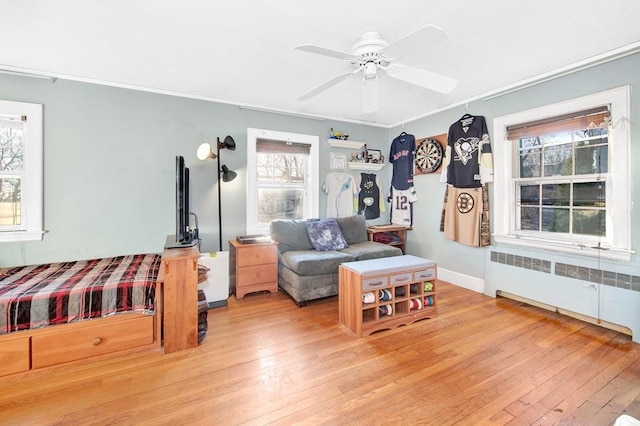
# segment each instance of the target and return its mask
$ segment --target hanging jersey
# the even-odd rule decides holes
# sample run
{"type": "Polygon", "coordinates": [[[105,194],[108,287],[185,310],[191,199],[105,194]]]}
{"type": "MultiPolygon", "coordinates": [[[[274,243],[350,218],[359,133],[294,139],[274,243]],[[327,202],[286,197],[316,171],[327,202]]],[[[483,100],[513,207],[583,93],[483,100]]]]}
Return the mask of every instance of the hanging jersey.
{"type": "Polygon", "coordinates": [[[409,188],[404,190],[400,190],[393,187],[391,189],[391,224],[402,226],[412,226],[412,205],[417,199],[416,191],[414,185],[409,188]]]}
{"type": "Polygon", "coordinates": [[[447,144],[441,178],[440,180],[458,188],[471,188],[480,187],[485,183],[493,181],[493,172],[491,146],[485,118],[481,116],[466,116],[451,125],[448,133],[447,144]]]}
{"type": "Polygon", "coordinates": [[[357,210],[359,215],[364,215],[366,219],[375,219],[380,217],[380,212],[384,210],[384,203],[381,191],[381,184],[380,179],[376,174],[362,173],[356,177],[356,185],[359,189],[358,198],[358,206],[357,210]]]}
{"type": "Polygon", "coordinates": [[[349,174],[342,172],[331,172],[326,175],[323,190],[327,195],[326,218],[346,217],[353,216],[354,198],[357,193],[357,189],[354,183],[354,178],[349,174]]]}
{"type": "Polygon", "coordinates": [[[403,132],[391,142],[389,158],[389,163],[393,164],[393,168],[391,186],[397,189],[403,190],[407,189],[413,185],[413,170],[415,143],[415,136],[403,132]]]}

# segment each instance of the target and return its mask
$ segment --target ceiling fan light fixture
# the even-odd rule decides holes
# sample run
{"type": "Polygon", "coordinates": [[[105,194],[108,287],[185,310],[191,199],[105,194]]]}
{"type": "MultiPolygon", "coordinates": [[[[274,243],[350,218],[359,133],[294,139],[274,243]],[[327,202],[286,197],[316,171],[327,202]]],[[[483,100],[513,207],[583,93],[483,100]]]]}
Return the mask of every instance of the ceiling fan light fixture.
{"type": "Polygon", "coordinates": [[[363,113],[366,114],[375,112],[378,108],[378,97],[379,99],[378,90],[378,81],[374,79],[372,80],[363,80],[361,87],[361,108],[363,113]]]}
{"type": "Polygon", "coordinates": [[[373,62],[367,62],[364,66],[363,72],[364,74],[364,79],[367,80],[372,80],[376,78],[377,72],[377,65],[373,62]]]}

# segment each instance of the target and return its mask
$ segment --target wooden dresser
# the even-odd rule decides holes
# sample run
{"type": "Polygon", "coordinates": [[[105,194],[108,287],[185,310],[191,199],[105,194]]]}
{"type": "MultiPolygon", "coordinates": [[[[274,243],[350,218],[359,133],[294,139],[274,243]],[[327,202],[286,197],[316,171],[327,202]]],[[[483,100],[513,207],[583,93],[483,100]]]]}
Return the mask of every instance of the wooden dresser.
{"type": "Polygon", "coordinates": [[[273,293],[278,292],[278,277],[277,242],[243,244],[232,240],[229,241],[230,247],[229,267],[230,283],[232,287],[235,287],[235,295],[236,299],[240,299],[249,293],[261,291],[269,291],[273,293]]]}

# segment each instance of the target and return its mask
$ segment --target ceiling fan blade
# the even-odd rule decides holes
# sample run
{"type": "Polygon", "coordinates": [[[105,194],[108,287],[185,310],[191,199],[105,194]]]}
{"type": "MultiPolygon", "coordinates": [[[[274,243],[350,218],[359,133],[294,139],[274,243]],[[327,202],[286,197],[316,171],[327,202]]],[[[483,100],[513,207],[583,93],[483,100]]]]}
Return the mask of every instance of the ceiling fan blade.
{"type": "Polygon", "coordinates": [[[295,47],[295,49],[307,52],[335,58],[345,60],[351,60],[357,58],[353,54],[336,50],[315,45],[311,44],[304,44],[295,47]]]}
{"type": "Polygon", "coordinates": [[[348,70],[341,73],[318,86],[303,94],[297,98],[297,101],[305,101],[317,95],[327,89],[339,83],[350,76],[356,71],[352,70],[348,70]]]}
{"type": "Polygon", "coordinates": [[[436,73],[408,66],[398,64],[394,64],[387,69],[387,74],[392,77],[421,87],[441,93],[450,93],[457,85],[457,80],[436,73]]]}
{"type": "Polygon", "coordinates": [[[379,88],[378,83],[378,79],[376,78],[374,79],[363,79],[361,87],[361,106],[363,114],[370,113],[374,112],[378,110],[379,88]]]}
{"type": "Polygon", "coordinates": [[[410,54],[419,52],[430,46],[439,42],[445,40],[449,37],[448,33],[439,27],[432,25],[428,25],[421,28],[389,44],[389,45],[382,49],[383,53],[388,57],[396,59],[404,57],[410,54]]]}

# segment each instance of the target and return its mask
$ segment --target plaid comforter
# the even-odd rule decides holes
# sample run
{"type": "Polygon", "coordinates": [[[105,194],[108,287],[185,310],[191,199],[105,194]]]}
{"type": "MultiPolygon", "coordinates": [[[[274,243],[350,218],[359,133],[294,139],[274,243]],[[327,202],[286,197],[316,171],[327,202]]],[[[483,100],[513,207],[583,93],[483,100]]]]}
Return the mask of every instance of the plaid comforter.
{"type": "Polygon", "coordinates": [[[155,313],[155,295],[156,281],[162,257],[156,254],[140,254],[109,258],[0,269],[0,334],[101,317],[123,312],[137,312],[151,314],[155,313]]]}

